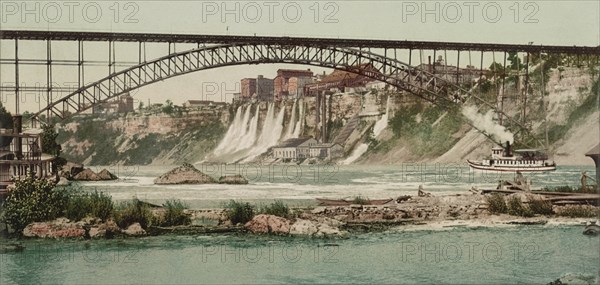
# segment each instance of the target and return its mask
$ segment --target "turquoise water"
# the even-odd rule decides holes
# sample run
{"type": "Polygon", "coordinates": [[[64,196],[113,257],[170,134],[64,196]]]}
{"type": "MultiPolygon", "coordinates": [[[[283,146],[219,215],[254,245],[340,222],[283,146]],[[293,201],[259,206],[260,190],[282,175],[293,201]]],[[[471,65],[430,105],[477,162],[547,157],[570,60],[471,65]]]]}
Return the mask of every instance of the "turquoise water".
{"type": "MultiPolygon", "coordinates": [[[[239,283],[248,284],[291,283],[321,283],[404,284],[425,283],[466,284],[547,283],[567,273],[574,273],[593,280],[600,272],[600,237],[589,237],[582,234],[583,226],[530,226],[502,228],[459,228],[442,231],[422,231],[404,232],[400,229],[381,233],[362,234],[343,239],[318,239],[241,235],[167,236],[128,239],[82,241],[22,240],[25,250],[19,253],[0,254],[0,284],[27,284],[31,283],[54,284],[158,284],[239,283]]],[[[249,185],[179,185],[165,186],[153,185],[152,180],[173,167],[112,167],[108,169],[123,178],[119,181],[83,183],[82,187],[88,190],[97,189],[110,194],[117,201],[136,197],[152,202],[161,203],[168,199],[182,199],[193,208],[217,207],[229,199],[267,203],[277,198],[293,205],[311,205],[316,197],[344,198],[360,195],[372,198],[396,197],[400,195],[415,195],[419,184],[435,195],[464,193],[473,186],[494,188],[498,179],[512,179],[510,174],[473,173],[463,166],[437,166],[429,164],[424,171],[413,166],[342,166],[338,168],[263,166],[261,177],[253,176],[249,185]]],[[[559,167],[558,171],[530,176],[535,187],[569,185],[578,185],[581,171],[586,170],[593,177],[595,168],[589,166],[576,167],[559,167]]],[[[211,170],[207,168],[201,170],[215,177],[249,172],[240,166],[211,170]]]]}
{"type": "Polygon", "coordinates": [[[589,237],[582,234],[582,227],[574,226],[531,226],[506,228],[451,229],[444,231],[389,232],[364,234],[344,239],[313,239],[241,235],[177,236],[150,237],[139,239],[88,241],[24,241],[24,252],[1,255],[0,284],[40,283],[45,284],[120,284],[124,283],[153,284],[241,283],[248,284],[293,283],[411,284],[418,283],[441,284],[481,284],[548,283],[566,273],[573,273],[592,279],[600,272],[600,237],[589,237]]]}
{"type": "MultiPolygon", "coordinates": [[[[95,189],[109,193],[116,200],[126,200],[135,197],[159,204],[168,199],[183,199],[191,208],[204,208],[219,207],[230,199],[245,200],[254,203],[270,202],[275,199],[282,200],[291,205],[314,205],[314,197],[329,198],[350,198],[361,196],[373,199],[394,198],[403,195],[415,195],[420,184],[426,191],[439,195],[465,193],[473,186],[484,188],[495,188],[499,180],[504,179],[512,180],[514,174],[497,172],[474,172],[464,165],[452,164],[407,164],[402,165],[384,166],[330,166],[324,165],[316,166],[273,166],[253,164],[247,165],[196,165],[200,170],[216,178],[225,175],[241,174],[250,180],[249,185],[153,185],[154,178],[174,168],[174,166],[132,166],[128,167],[118,166],[106,167],[122,179],[117,181],[82,183],[83,187],[90,190],[95,189]]],[[[546,186],[579,185],[581,171],[588,171],[588,175],[595,176],[595,170],[593,166],[560,167],[554,172],[526,174],[532,181],[535,190],[546,186]]],[[[105,167],[93,167],[98,172],[105,167]]]]}

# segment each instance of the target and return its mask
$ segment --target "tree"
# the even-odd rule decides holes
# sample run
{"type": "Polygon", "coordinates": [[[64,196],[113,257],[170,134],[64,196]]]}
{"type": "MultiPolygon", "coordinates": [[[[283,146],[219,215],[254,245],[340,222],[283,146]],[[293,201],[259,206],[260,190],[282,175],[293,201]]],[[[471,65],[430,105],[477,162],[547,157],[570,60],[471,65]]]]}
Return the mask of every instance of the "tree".
{"type": "Polygon", "coordinates": [[[163,113],[170,115],[171,114],[174,112],[174,106],[172,101],[168,99],[167,98],[165,105],[162,109],[163,113]]]}
{"type": "Polygon", "coordinates": [[[14,190],[9,191],[4,206],[4,211],[6,222],[15,230],[19,232],[29,224],[33,222],[38,222],[52,220],[62,215],[63,210],[68,201],[68,197],[65,191],[55,188],[55,184],[45,179],[36,179],[30,176],[24,179],[16,181],[14,190]]]}
{"type": "Polygon", "coordinates": [[[138,110],[141,111],[144,109],[144,104],[141,100],[138,106],[138,110]]]}
{"type": "Polygon", "coordinates": [[[61,145],[56,142],[58,135],[53,125],[45,125],[42,127],[43,131],[41,135],[42,145],[42,152],[55,156],[55,160],[53,164],[55,171],[61,167],[66,163],[66,160],[60,156],[62,148],[61,145]]]}
{"type": "MultiPolygon", "coordinates": [[[[12,116],[4,107],[0,101],[0,128],[8,129],[12,129],[13,127],[13,121],[12,116]]],[[[0,136],[0,147],[4,147],[9,146],[12,140],[12,137],[8,137],[0,136]]]]}

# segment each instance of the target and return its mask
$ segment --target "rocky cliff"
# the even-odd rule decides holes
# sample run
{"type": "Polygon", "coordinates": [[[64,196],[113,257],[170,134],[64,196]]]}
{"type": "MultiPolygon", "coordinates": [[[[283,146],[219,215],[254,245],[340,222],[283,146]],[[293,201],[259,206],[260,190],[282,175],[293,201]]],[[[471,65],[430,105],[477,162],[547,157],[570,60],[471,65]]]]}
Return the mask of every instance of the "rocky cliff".
{"type": "Polygon", "coordinates": [[[156,114],[98,115],[87,115],[75,117],[57,127],[59,135],[57,139],[62,146],[64,156],[69,160],[95,165],[110,165],[114,164],[133,165],[160,164],[179,164],[187,161],[194,162],[201,159],[217,145],[226,130],[230,115],[230,109],[225,107],[219,107],[202,110],[198,110],[182,114],[169,115],[160,113],[156,114]]]}
{"type": "MultiPolygon", "coordinates": [[[[467,123],[459,108],[439,108],[426,103],[413,96],[400,92],[388,90],[371,90],[367,92],[326,95],[327,127],[327,141],[343,144],[347,157],[360,145],[368,145],[368,150],[355,162],[363,164],[395,164],[405,162],[463,162],[467,158],[479,158],[488,155],[493,143],[467,123]]],[[[176,164],[201,161],[216,148],[233,120],[238,106],[212,106],[208,108],[171,115],[161,114],[95,115],[79,116],[59,126],[59,142],[67,159],[93,165],[124,164],[176,164]]],[[[531,76],[531,92],[527,100],[527,116],[526,125],[531,128],[539,140],[535,141],[520,138],[515,125],[505,120],[510,130],[517,133],[517,147],[531,147],[544,148],[547,133],[550,156],[560,164],[589,164],[593,162],[582,155],[600,141],[600,132],[598,106],[598,79],[593,77],[588,68],[561,68],[548,69],[544,78],[531,76]],[[543,81],[546,93],[539,92],[543,81]]],[[[294,112],[298,120],[301,109],[304,114],[298,123],[303,126],[301,136],[321,136],[317,118],[316,98],[309,97],[295,103],[291,100],[276,103],[274,113],[284,108],[283,133],[287,131],[294,112]]],[[[518,121],[523,121],[520,117],[522,102],[520,84],[507,80],[505,87],[492,78],[479,87],[479,95],[495,105],[501,88],[505,88],[504,110],[518,121]]],[[[258,107],[258,125],[263,126],[270,104],[263,102],[252,106],[252,115],[258,107]]]]}

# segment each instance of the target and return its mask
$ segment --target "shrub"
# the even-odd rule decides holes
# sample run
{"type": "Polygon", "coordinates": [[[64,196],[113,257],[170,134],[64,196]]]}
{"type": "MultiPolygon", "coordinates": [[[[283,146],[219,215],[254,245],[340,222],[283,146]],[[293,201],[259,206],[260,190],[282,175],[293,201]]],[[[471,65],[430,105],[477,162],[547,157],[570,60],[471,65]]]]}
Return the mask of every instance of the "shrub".
{"type": "Polygon", "coordinates": [[[369,204],[369,200],[368,199],[361,196],[358,196],[354,198],[353,201],[354,204],[362,205],[366,205],[369,204]]]}
{"type": "Polygon", "coordinates": [[[508,215],[518,216],[529,217],[533,216],[533,214],[529,208],[523,205],[521,198],[517,196],[510,196],[507,200],[508,215]]]}
{"type": "Polygon", "coordinates": [[[125,228],[132,224],[137,222],[145,229],[154,224],[155,224],[156,220],[153,216],[149,206],[134,198],[132,201],[121,202],[114,213],[114,217],[115,221],[121,228],[125,228]]]}
{"type": "Polygon", "coordinates": [[[546,187],[542,188],[543,191],[552,192],[580,192],[581,189],[577,187],[566,186],[566,185],[564,186],[550,187],[546,187]]]}
{"type": "Polygon", "coordinates": [[[262,213],[270,215],[273,215],[285,218],[287,218],[290,216],[290,212],[289,207],[279,200],[278,200],[265,207],[262,209],[262,213]]]}
{"type": "Polygon", "coordinates": [[[244,224],[251,220],[255,214],[255,210],[253,206],[246,202],[240,202],[232,200],[225,205],[227,218],[231,221],[233,225],[240,223],[244,224]]]}
{"type": "Polygon", "coordinates": [[[91,193],[82,192],[81,190],[76,192],[72,192],[65,210],[65,216],[71,220],[81,220],[87,216],[94,217],[105,220],[112,216],[114,208],[114,204],[111,197],[101,192],[95,191],[91,193]]]}
{"type": "Polygon", "coordinates": [[[5,218],[7,223],[16,231],[21,231],[28,223],[52,220],[62,215],[64,208],[68,202],[68,195],[62,189],[54,188],[55,184],[47,180],[41,179],[36,179],[32,177],[29,177],[15,182],[15,188],[8,192],[4,205],[5,218]]]}
{"type": "Polygon", "coordinates": [[[554,213],[553,210],[553,206],[551,201],[545,200],[541,198],[537,198],[532,196],[529,199],[530,203],[529,204],[529,208],[533,214],[547,215],[551,215],[554,213]]]}
{"type": "Polygon", "coordinates": [[[500,194],[493,194],[485,197],[486,201],[488,204],[488,211],[493,214],[500,214],[507,213],[508,211],[505,201],[504,196],[500,194]]]}
{"type": "MultiPolygon", "coordinates": [[[[8,129],[12,129],[13,127],[13,120],[12,116],[4,107],[0,101],[0,128],[8,129]]],[[[4,147],[9,146],[12,140],[12,137],[2,136],[0,136],[0,147],[4,147]]]]}
{"type": "Polygon", "coordinates": [[[160,223],[161,226],[168,226],[187,225],[191,224],[191,220],[190,216],[184,213],[184,210],[188,207],[184,203],[178,200],[168,200],[163,206],[167,209],[163,219],[160,223]]]}
{"type": "Polygon", "coordinates": [[[578,217],[593,218],[600,216],[600,209],[597,207],[589,205],[565,205],[567,206],[560,207],[557,211],[557,215],[562,216],[574,218],[578,217]]]}

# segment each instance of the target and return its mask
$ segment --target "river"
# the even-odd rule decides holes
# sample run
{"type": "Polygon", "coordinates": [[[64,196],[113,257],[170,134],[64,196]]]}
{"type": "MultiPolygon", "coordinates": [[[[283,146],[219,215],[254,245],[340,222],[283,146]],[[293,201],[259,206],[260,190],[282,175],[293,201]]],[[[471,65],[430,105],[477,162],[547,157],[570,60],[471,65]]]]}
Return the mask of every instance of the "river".
{"type": "MultiPolygon", "coordinates": [[[[582,235],[583,226],[538,225],[488,228],[445,228],[441,230],[409,231],[401,227],[384,232],[357,234],[346,238],[318,239],[229,234],[188,236],[171,235],[128,239],[75,241],[23,240],[24,252],[0,254],[0,284],[40,283],[45,284],[120,284],[124,283],[155,284],[239,283],[248,284],[299,283],[360,283],[371,284],[458,283],[481,284],[547,283],[569,272],[593,281],[600,272],[600,238],[582,235]]],[[[406,194],[414,195],[419,184],[435,195],[463,193],[472,186],[494,187],[498,177],[470,172],[466,167],[444,167],[419,170],[413,165],[399,166],[355,166],[327,167],[321,166],[285,167],[265,167],[260,178],[254,177],[249,185],[197,185],[157,186],[152,184],[152,178],[168,170],[171,166],[141,167],[112,167],[112,171],[124,180],[81,184],[85,190],[97,189],[109,193],[117,200],[126,200],[134,196],[157,203],[170,199],[181,199],[193,208],[217,207],[231,198],[264,204],[277,198],[296,205],[312,205],[314,197],[350,197],[361,195],[371,198],[395,197],[406,194]],[[291,176],[292,169],[302,171],[302,175],[291,176]]],[[[532,175],[534,186],[577,185],[582,169],[593,175],[593,166],[580,167],[560,167],[556,172],[532,175]]],[[[229,166],[226,173],[222,168],[203,168],[205,172],[215,176],[241,171],[239,166],[229,166]]]]}

